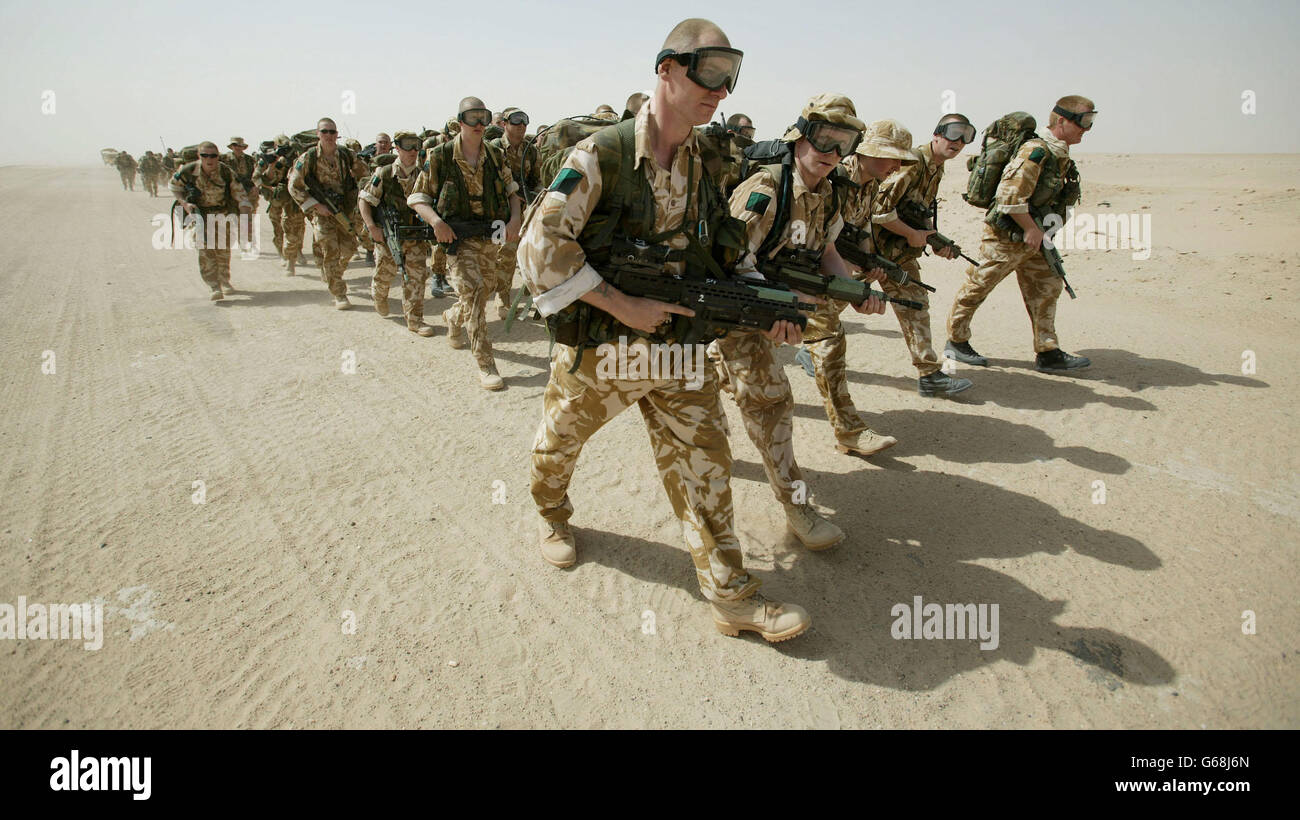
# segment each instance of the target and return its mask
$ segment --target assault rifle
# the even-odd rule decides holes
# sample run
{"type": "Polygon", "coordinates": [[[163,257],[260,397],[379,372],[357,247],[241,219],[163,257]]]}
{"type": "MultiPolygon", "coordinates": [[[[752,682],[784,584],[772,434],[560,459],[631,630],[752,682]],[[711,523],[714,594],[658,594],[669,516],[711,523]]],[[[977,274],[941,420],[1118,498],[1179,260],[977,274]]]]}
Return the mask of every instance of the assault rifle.
{"type": "Polygon", "coordinates": [[[454,231],[456,239],[449,243],[441,243],[437,238],[431,225],[422,221],[418,225],[410,226],[400,226],[397,233],[401,239],[416,239],[433,242],[443,245],[448,255],[455,255],[462,240],[470,238],[490,237],[496,232],[495,222],[485,221],[471,221],[461,222],[444,220],[449,227],[454,231]]]}
{"type": "Polygon", "coordinates": [[[653,299],[690,308],[696,313],[693,317],[673,314],[671,336],[680,344],[703,343],[722,336],[729,330],[742,328],[768,331],[776,321],[789,321],[805,329],[808,318],[800,312],[816,310],[816,305],[798,300],[798,295],[787,289],[746,284],[740,280],[695,278],[664,273],[666,255],[662,248],[624,239],[614,241],[609,262],[601,276],[627,295],[653,299]]]}
{"type": "Polygon", "coordinates": [[[385,242],[405,284],[409,283],[409,277],[405,267],[405,260],[402,241],[399,234],[400,230],[398,208],[382,200],[377,209],[381,228],[385,242]]]}
{"type": "Polygon", "coordinates": [[[845,223],[834,245],[840,256],[846,261],[865,271],[878,268],[883,270],[889,280],[899,285],[912,284],[919,286],[930,292],[935,292],[935,288],[909,276],[903,268],[882,255],[862,250],[860,243],[869,237],[868,231],[845,223]]]}
{"type": "MultiPolygon", "coordinates": [[[[927,222],[930,214],[911,201],[905,201],[898,204],[897,211],[900,220],[906,225],[914,230],[931,231],[926,240],[928,246],[937,252],[951,247],[955,252],[957,256],[978,267],[978,262],[962,252],[956,242],[940,233],[935,229],[928,227],[927,222]]],[[[937,207],[934,211],[937,215],[937,207]]]]}
{"type": "Polygon", "coordinates": [[[872,296],[886,302],[891,302],[916,310],[924,310],[926,306],[919,302],[872,291],[868,283],[821,272],[821,251],[785,248],[778,252],[775,257],[759,261],[758,270],[766,277],[784,284],[795,290],[815,296],[823,296],[860,306],[872,296]]]}
{"type": "MultiPolygon", "coordinates": [[[[1040,250],[1049,267],[1054,274],[1062,279],[1066,291],[1071,299],[1078,298],[1068,281],[1060,254],[1045,231],[1043,240],[1040,246],[1040,250]]],[[[1013,242],[1024,242],[1024,232],[1019,230],[1008,231],[1008,238],[1013,242]]],[[[1035,218],[1035,223],[1040,229],[1044,229],[1041,220],[1035,218]]]]}
{"type": "Polygon", "coordinates": [[[360,236],[344,212],[341,196],[332,194],[324,189],[308,175],[304,174],[303,179],[310,196],[326,207],[338,223],[346,230],[353,235],[360,236]]]}

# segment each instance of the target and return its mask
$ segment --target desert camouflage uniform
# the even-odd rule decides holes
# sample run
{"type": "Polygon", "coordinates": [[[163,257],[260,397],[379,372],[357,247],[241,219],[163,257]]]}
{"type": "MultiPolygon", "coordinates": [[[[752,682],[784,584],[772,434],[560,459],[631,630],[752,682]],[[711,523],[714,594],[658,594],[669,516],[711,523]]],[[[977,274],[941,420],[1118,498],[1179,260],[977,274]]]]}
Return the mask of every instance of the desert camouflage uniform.
{"type": "Polygon", "coordinates": [[[230,289],[230,263],[231,247],[239,241],[237,222],[233,228],[225,217],[233,211],[237,213],[245,208],[252,209],[247,194],[237,178],[231,178],[229,200],[222,171],[224,166],[219,163],[213,176],[202,171],[200,159],[182,166],[173,176],[169,185],[170,193],[183,204],[186,193],[186,179],[190,179],[200,192],[199,212],[204,216],[203,230],[195,230],[195,244],[198,249],[199,272],[204,283],[214,292],[219,293],[223,287],[230,289]]]}
{"type": "MultiPolygon", "coordinates": [[[[542,185],[539,172],[540,158],[536,147],[526,140],[520,145],[511,145],[507,136],[503,136],[493,141],[504,153],[514,179],[528,192],[530,199],[538,194],[542,185]],[[523,168],[525,154],[527,158],[527,168],[523,168]]],[[[501,304],[508,307],[512,303],[511,292],[516,266],[518,242],[504,242],[499,246],[496,276],[497,280],[496,295],[501,304]]],[[[530,203],[524,202],[524,208],[530,203]]]]}
{"type": "MultiPolygon", "coordinates": [[[[872,236],[878,251],[901,266],[913,280],[922,281],[919,260],[925,248],[911,248],[903,237],[879,226],[898,219],[897,206],[906,199],[928,211],[937,197],[938,188],[943,176],[944,163],[934,159],[930,142],[912,149],[918,162],[903,165],[881,184],[872,209],[872,236]]],[[[917,301],[926,306],[924,310],[916,310],[892,303],[893,310],[919,376],[923,377],[940,370],[939,358],[933,347],[927,289],[912,283],[900,285],[886,279],[880,286],[888,295],[917,301]]]]}
{"type": "MultiPolygon", "coordinates": [[[[812,314],[804,333],[807,348],[814,363],[816,383],[823,398],[826,413],[838,440],[850,438],[869,429],[854,404],[848,387],[846,357],[847,350],[846,335],[839,316],[849,303],[835,300],[828,300],[812,314]]],[[[862,187],[846,192],[841,212],[844,224],[867,228],[872,208],[880,183],[862,169],[860,155],[854,154],[842,161],[842,166],[852,180],[862,187]]]]}
{"type": "Polygon", "coordinates": [[[163,172],[160,158],[148,152],[139,162],[139,173],[144,187],[151,197],[158,197],[158,185],[163,172]]]}
{"type": "MultiPolygon", "coordinates": [[[[771,488],[782,505],[802,504],[806,498],[795,499],[796,483],[804,479],[795,459],[792,441],[794,400],[783,367],[775,358],[776,345],[759,330],[732,331],[710,346],[710,355],[721,361],[729,387],[742,413],[747,433],[761,455],[771,488]]],[[[772,249],[773,254],[787,246],[820,250],[837,235],[843,223],[840,215],[827,213],[832,206],[832,184],[824,178],[815,189],[808,189],[796,169],[792,174],[791,211],[779,243],[772,249]]],[[[743,277],[763,278],[755,270],[755,255],[775,223],[778,207],[778,181],[762,170],[740,184],[730,197],[731,214],[745,222],[747,250],[735,269],[743,277]]]]}
{"type": "Polygon", "coordinates": [[[129,152],[124,151],[119,153],[115,161],[115,165],[120,175],[124,190],[134,191],[134,183],[137,167],[137,162],[129,152]]]}
{"type": "Polygon", "coordinates": [[[337,147],[335,156],[327,159],[320,154],[319,146],[313,146],[297,159],[289,176],[288,187],[291,195],[302,211],[311,218],[313,226],[313,246],[321,249],[321,277],[336,301],[346,298],[347,287],[343,274],[357,246],[356,230],[362,224],[355,197],[350,193],[356,191],[352,185],[345,185],[343,174],[350,174],[354,177],[366,165],[341,146],[337,147]],[[321,187],[331,194],[342,197],[346,216],[354,229],[350,232],[342,226],[334,216],[321,216],[313,211],[317,202],[307,190],[304,174],[310,157],[316,160],[315,175],[321,187]],[[350,162],[348,169],[342,167],[346,160],[350,162]]]}
{"type": "MultiPolygon", "coordinates": [[[[970,341],[971,335],[970,323],[976,310],[998,284],[1011,272],[1015,271],[1031,322],[1035,353],[1041,353],[1058,349],[1059,345],[1054,324],[1057,302],[1063,289],[1063,281],[1052,272],[1042,254],[1021,242],[1011,242],[1003,231],[986,222],[982,235],[979,266],[968,265],[967,278],[958,292],[948,319],[948,338],[954,342],[970,341]]],[[[1049,133],[1039,139],[1028,139],[1004,170],[997,192],[993,210],[1000,214],[1029,213],[1029,200],[1037,185],[1042,168],[1042,152],[1049,151],[1062,163],[1062,176],[1073,161],[1068,157],[1068,145],[1049,133]]]]}
{"type": "Polygon", "coordinates": [[[249,194],[249,199],[253,206],[255,213],[258,206],[259,193],[253,181],[253,177],[257,164],[255,156],[246,151],[242,156],[237,156],[232,150],[221,155],[219,161],[224,163],[234,171],[241,184],[249,194]]]}
{"type": "MultiPolygon", "coordinates": [[[[491,343],[487,330],[485,312],[487,300],[496,289],[497,247],[491,237],[464,238],[458,246],[456,254],[448,254],[448,277],[458,296],[456,303],[444,314],[450,335],[454,337],[467,332],[471,352],[480,368],[495,367],[491,343]]],[[[471,213],[483,220],[484,169],[489,147],[486,142],[481,146],[478,165],[472,168],[464,158],[459,133],[453,140],[451,151],[467,190],[461,193],[469,198],[471,213]]],[[[432,150],[428,155],[408,201],[411,206],[422,202],[437,210],[434,199],[440,192],[434,188],[439,178],[436,155],[432,150]]],[[[508,165],[503,163],[498,169],[507,199],[519,189],[508,165]]],[[[446,215],[446,219],[454,220],[456,215],[446,215]]]]}
{"type": "MultiPolygon", "coordinates": [[[[420,167],[417,162],[406,168],[398,160],[379,168],[358,195],[374,209],[385,200],[399,211],[401,223],[407,225],[415,224],[415,216],[405,200],[414,190],[420,167]]],[[[429,243],[421,240],[404,240],[402,244],[405,274],[402,290],[403,312],[409,329],[417,332],[423,323],[424,309],[424,288],[428,275],[426,261],[429,251],[429,243]]],[[[386,242],[375,244],[377,251],[377,262],[371,285],[371,293],[376,305],[386,305],[392,280],[398,273],[396,262],[386,242]]],[[[380,217],[375,213],[377,225],[380,217]]]]}
{"type": "Polygon", "coordinates": [[[273,243],[278,253],[284,258],[296,261],[303,245],[305,221],[305,215],[295,204],[288,191],[287,181],[294,157],[276,157],[274,161],[268,162],[263,158],[259,158],[257,168],[254,173],[254,184],[267,191],[267,213],[273,228],[273,243]]]}
{"type": "MultiPolygon", "coordinates": [[[[604,424],[635,403],[645,420],[660,476],[692,557],[701,591],[711,601],[739,600],[754,594],[760,582],[745,572],[741,551],[733,526],[734,513],[729,482],[732,460],[713,368],[704,368],[701,385],[692,390],[686,379],[626,380],[596,377],[598,356],[588,349],[576,373],[568,373],[575,359],[576,348],[556,343],[552,354],[550,378],[544,394],[543,418],[533,445],[531,488],[540,516],[554,523],[566,522],[574,512],[567,490],[582,447],[604,424]]],[[[550,316],[562,310],[603,281],[589,264],[578,238],[601,198],[602,183],[592,138],[579,142],[562,166],[582,175],[568,195],[552,189],[530,213],[522,235],[518,257],[519,267],[542,315],[550,316]]],[[[641,107],[636,120],[635,157],[654,193],[654,231],[667,231],[683,223],[689,167],[698,181],[704,172],[695,136],[691,134],[676,151],[670,169],[661,169],[652,152],[646,130],[653,116],[653,100],[641,107]]],[[[667,244],[680,250],[688,244],[685,236],[676,233],[667,244]]],[[[698,218],[698,199],[691,195],[693,217],[698,218]]],[[[669,263],[669,268],[680,274],[682,263],[669,263]]]]}

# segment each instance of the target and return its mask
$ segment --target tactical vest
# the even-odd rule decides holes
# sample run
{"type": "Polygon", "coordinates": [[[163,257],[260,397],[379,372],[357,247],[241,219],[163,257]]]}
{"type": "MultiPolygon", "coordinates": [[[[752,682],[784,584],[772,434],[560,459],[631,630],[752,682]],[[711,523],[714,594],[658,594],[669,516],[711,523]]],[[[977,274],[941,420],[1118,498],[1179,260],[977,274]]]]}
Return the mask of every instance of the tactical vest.
{"type": "MultiPolygon", "coordinates": [[[[1041,169],[1036,185],[1028,200],[1030,214],[1040,220],[1053,213],[1065,219],[1067,208],[1076,204],[1080,197],[1079,179],[1076,165],[1071,158],[1058,158],[1041,138],[1030,138],[1023,145],[1033,145],[1046,153],[1040,163],[1041,169]]],[[[993,206],[986,217],[987,223],[1004,230],[1018,232],[1020,228],[1014,221],[993,206]]]]}
{"type": "MultiPolygon", "coordinates": [[[[935,227],[937,231],[937,190],[935,200],[923,204],[920,193],[929,187],[932,175],[930,166],[926,162],[924,154],[919,148],[914,148],[910,151],[915,157],[922,174],[914,187],[903,195],[896,208],[900,215],[903,208],[912,208],[917,211],[924,210],[926,218],[935,220],[935,227]]],[[[872,224],[873,240],[878,253],[897,263],[918,259],[924,255],[926,246],[915,248],[908,244],[907,239],[874,223],[872,224]]]]}
{"type": "MultiPolygon", "coordinates": [[[[358,187],[352,171],[355,160],[354,156],[350,150],[342,146],[336,146],[336,158],[339,164],[340,176],[345,202],[349,205],[355,204],[358,187]]],[[[317,162],[320,150],[318,146],[313,146],[302,155],[303,167],[303,173],[323,188],[316,174],[317,162]]]]}
{"type": "MultiPolygon", "coordinates": [[[[374,179],[379,182],[381,189],[381,201],[385,208],[393,209],[397,213],[400,224],[404,226],[416,225],[417,217],[414,211],[407,203],[407,196],[400,181],[396,177],[398,164],[394,162],[381,167],[376,173],[374,179]]],[[[414,173],[418,174],[418,165],[414,173]]]]}
{"type": "MultiPolygon", "coordinates": [[[[454,141],[448,141],[431,149],[431,159],[436,162],[438,179],[434,180],[433,188],[438,192],[433,206],[442,219],[458,221],[509,221],[511,215],[508,195],[499,169],[504,165],[505,159],[500,149],[485,141],[481,146],[480,159],[483,177],[483,195],[479,197],[470,196],[461,170],[453,155],[454,141]],[[470,207],[473,200],[482,201],[482,216],[475,215],[470,207]]],[[[425,171],[430,167],[426,161],[425,171]]]]}
{"type": "MultiPolygon", "coordinates": [[[[784,240],[784,229],[789,223],[793,205],[793,175],[795,171],[792,152],[786,162],[761,166],[759,172],[767,175],[777,187],[777,207],[771,228],[755,252],[756,259],[766,258],[784,240]]],[[[841,210],[843,197],[842,188],[852,184],[837,166],[829,176],[831,187],[831,197],[823,216],[823,238],[828,237],[830,227],[841,210]]]]}
{"type": "MultiPolygon", "coordinates": [[[[222,206],[202,206],[199,211],[206,214],[222,212],[235,215],[240,213],[237,199],[233,196],[232,185],[235,180],[235,174],[226,164],[218,162],[218,171],[224,183],[224,200],[222,206]]],[[[201,173],[199,160],[185,164],[174,176],[179,180],[187,187],[197,187],[196,176],[201,173]]]]}
{"type": "MultiPolygon", "coordinates": [[[[665,248],[664,255],[669,261],[686,260],[686,275],[701,278],[725,278],[745,248],[744,222],[731,216],[716,180],[722,159],[701,147],[702,174],[698,181],[694,177],[696,162],[689,162],[687,196],[682,221],[677,227],[655,233],[655,205],[653,191],[644,171],[636,167],[635,134],[636,119],[629,119],[591,135],[601,176],[601,197],[578,238],[588,262],[598,270],[609,263],[611,245],[616,235],[665,248]],[[686,249],[667,249],[668,240],[683,233],[689,242],[686,249]],[[697,207],[697,220],[690,223],[692,199],[697,207]]],[[[554,341],[578,347],[594,347],[622,336],[662,340],[661,334],[647,334],[626,326],[607,313],[579,300],[547,319],[554,341]]],[[[550,188],[565,184],[563,169],[550,188]]],[[[580,363],[580,353],[573,366],[580,363]]]]}

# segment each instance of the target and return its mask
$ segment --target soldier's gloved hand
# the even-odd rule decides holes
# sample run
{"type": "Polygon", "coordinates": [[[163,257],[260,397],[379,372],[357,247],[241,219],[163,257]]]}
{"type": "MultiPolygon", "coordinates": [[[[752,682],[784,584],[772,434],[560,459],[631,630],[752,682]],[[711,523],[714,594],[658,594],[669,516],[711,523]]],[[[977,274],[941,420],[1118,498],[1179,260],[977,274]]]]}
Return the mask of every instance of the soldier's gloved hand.
{"type": "Polygon", "coordinates": [[[778,345],[785,343],[797,345],[802,343],[802,332],[799,326],[792,322],[781,320],[774,323],[772,328],[764,333],[767,338],[778,345]]]}
{"type": "Polygon", "coordinates": [[[378,243],[382,243],[385,242],[382,229],[376,224],[372,223],[367,226],[368,233],[374,241],[378,243]]]}
{"type": "Polygon", "coordinates": [[[617,319],[630,327],[649,334],[665,329],[674,314],[694,317],[694,311],[683,306],[646,298],[629,296],[620,301],[617,312],[612,311],[617,319]]]}

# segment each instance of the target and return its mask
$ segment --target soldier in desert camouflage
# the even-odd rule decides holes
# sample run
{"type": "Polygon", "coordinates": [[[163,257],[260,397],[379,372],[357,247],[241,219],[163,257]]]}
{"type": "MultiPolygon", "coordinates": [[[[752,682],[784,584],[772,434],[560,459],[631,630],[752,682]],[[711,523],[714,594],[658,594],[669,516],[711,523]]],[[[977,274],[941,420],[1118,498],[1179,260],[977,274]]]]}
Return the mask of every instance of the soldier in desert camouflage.
{"type": "MultiPolygon", "coordinates": [[[[674,314],[691,315],[690,308],[627,295],[602,278],[590,262],[608,257],[610,237],[601,227],[615,210],[622,211],[621,190],[638,201],[654,198],[653,225],[627,222],[628,239],[656,239],[666,254],[708,255],[717,230],[695,230],[699,223],[721,230],[730,215],[705,168],[693,126],[706,123],[734,85],[741,58],[715,23],[690,18],[671,32],[656,60],[657,84],[653,98],[642,106],[636,118],[598,132],[577,144],[529,217],[518,255],[520,268],[542,314],[560,338],[570,338],[567,330],[584,315],[601,314],[640,344],[667,325],[674,314]],[[630,185],[603,182],[599,158],[617,152],[630,185]]],[[[728,636],[752,629],[770,641],[785,640],[806,631],[811,621],[802,607],[770,601],[757,591],[761,582],[746,572],[734,526],[730,484],[731,457],[713,368],[704,367],[698,385],[685,378],[609,378],[598,375],[598,355],[564,343],[554,345],[541,425],[534,440],[531,480],[533,498],[539,512],[542,558],[560,568],[577,561],[577,543],[568,522],[574,511],[567,490],[583,444],[618,413],[636,404],[645,421],[663,484],[681,526],[703,596],[710,602],[716,627],[728,636]]],[[[685,261],[668,261],[669,272],[679,273],[685,261]]],[[[573,335],[575,345],[590,342],[573,335]]]]}
{"type": "Polygon", "coordinates": [[[252,205],[243,187],[229,167],[219,162],[219,151],[214,142],[203,142],[198,147],[198,160],[182,166],[173,176],[170,183],[170,192],[188,214],[200,217],[196,232],[200,276],[210,290],[210,298],[216,302],[236,292],[230,282],[230,254],[232,245],[238,242],[239,221],[227,217],[246,219],[252,212],[252,205]],[[198,189],[198,202],[187,201],[192,189],[198,189]]]}

